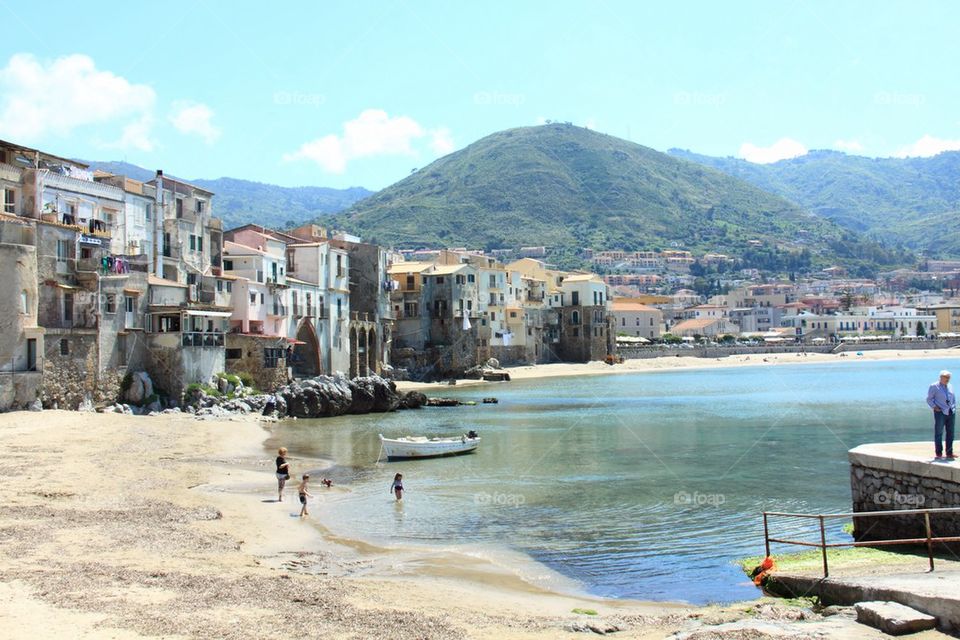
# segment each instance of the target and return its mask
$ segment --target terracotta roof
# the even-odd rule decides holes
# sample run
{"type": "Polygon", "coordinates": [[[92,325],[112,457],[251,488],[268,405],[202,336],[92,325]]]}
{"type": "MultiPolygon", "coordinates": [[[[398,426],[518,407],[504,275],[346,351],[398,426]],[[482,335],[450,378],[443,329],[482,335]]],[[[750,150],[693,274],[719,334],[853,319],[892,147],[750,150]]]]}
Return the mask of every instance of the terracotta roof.
{"type": "Polygon", "coordinates": [[[613,311],[659,311],[659,310],[651,306],[642,303],[629,300],[622,300],[614,299],[612,305],[613,311]]]}
{"type": "Polygon", "coordinates": [[[670,332],[676,332],[703,329],[713,324],[721,321],[721,318],[701,318],[697,319],[692,319],[683,321],[671,327],[670,332]]]}
{"type": "Polygon", "coordinates": [[[414,261],[408,262],[400,262],[391,264],[388,268],[388,273],[394,274],[411,273],[419,273],[428,269],[434,266],[434,264],[430,262],[414,261]]]}

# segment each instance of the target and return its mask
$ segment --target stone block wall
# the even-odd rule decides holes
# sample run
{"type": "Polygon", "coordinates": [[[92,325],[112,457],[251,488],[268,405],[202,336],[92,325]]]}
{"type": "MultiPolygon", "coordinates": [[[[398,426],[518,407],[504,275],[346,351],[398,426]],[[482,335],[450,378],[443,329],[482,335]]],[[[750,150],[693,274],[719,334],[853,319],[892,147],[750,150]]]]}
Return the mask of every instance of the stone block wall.
{"type": "Polygon", "coordinates": [[[76,409],[88,399],[95,406],[114,402],[118,399],[125,368],[110,368],[98,373],[97,338],[95,331],[85,330],[52,330],[47,333],[39,398],[45,408],[76,409]],[[61,351],[61,342],[66,342],[66,354],[61,351]]]}
{"type": "Polygon", "coordinates": [[[252,376],[258,390],[269,392],[273,391],[287,383],[287,367],[285,358],[278,359],[275,367],[265,367],[264,347],[275,347],[277,343],[277,337],[266,338],[257,336],[238,334],[226,334],[226,347],[227,351],[240,350],[240,358],[230,358],[225,360],[227,373],[238,375],[242,373],[246,373],[252,376]]]}
{"type": "MultiPolygon", "coordinates": [[[[851,493],[854,512],[887,511],[960,507],[960,466],[955,463],[936,463],[921,459],[906,459],[898,456],[862,455],[857,452],[872,445],[865,445],[851,451],[851,493]]],[[[923,515],[904,515],[854,518],[854,538],[859,541],[926,537],[923,515]]],[[[930,516],[933,536],[960,536],[960,512],[946,514],[934,514],[930,516]]]]}

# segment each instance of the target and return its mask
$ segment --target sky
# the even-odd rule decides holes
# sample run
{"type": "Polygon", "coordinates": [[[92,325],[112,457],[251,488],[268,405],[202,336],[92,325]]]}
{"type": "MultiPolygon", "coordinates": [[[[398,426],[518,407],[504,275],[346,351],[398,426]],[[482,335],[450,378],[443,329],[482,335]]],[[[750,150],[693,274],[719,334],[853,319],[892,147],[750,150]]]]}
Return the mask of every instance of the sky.
{"type": "Polygon", "coordinates": [[[65,157],[125,161],[186,178],[232,177],[284,185],[382,188],[439,158],[496,131],[552,121],[570,122],[664,151],[676,147],[710,155],[741,157],[753,162],[771,162],[820,148],[868,156],[926,156],[960,148],[960,37],[960,2],[817,2],[497,2],[245,2],[83,3],[0,1],[0,138],[65,157]]]}

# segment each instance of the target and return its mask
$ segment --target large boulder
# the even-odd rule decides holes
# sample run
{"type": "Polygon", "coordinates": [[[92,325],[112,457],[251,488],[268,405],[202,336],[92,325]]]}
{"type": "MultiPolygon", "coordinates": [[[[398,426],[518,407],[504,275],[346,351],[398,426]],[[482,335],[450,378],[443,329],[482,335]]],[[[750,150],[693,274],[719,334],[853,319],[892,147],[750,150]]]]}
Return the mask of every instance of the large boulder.
{"type": "Polygon", "coordinates": [[[146,372],[131,372],[130,383],[126,390],[123,399],[128,404],[140,405],[148,398],[154,394],[154,390],[151,378],[146,372]]]}
{"type": "Polygon", "coordinates": [[[399,408],[404,409],[419,409],[427,404],[427,398],[425,394],[415,391],[409,391],[399,397],[399,408]]]}

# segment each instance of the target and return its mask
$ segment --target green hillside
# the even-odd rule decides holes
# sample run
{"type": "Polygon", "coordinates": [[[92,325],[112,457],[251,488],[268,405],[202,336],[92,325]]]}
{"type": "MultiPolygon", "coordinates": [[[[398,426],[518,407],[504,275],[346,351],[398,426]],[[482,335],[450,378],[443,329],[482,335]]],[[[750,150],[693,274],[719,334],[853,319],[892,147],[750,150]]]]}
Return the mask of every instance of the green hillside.
{"type": "Polygon", "coordinates": [[[754,164],[741,159],[712,157],[671,149],[671,155],[714,168],[795,202],[810,211],[828,218],[850,229],[868,233],[887,242],[929,252],[937,256],[960,257],[960,236],[940,224],[951,220],[950,213],[960,210],[960,152],[947,152],[931,158],[869,158],[832,151],[814,151],[804,156],[766,165],[754,164]],[[943,241],[930,242],[938,233],[948,235],[943,241]]]}
{"type": "MultiPolygon", "coordinates": [[[[217,179],[183,179],[188,182],[214,193],[214,214],[222,219],[226,229],[253,222],[269,227],[282,228],[298,225],[321,216],[341,211],[373,192],[360,187],[338,189],[322,187],[287,187],[226,177],[217,179]]],[[[148,181],[154,178],[155,172],[130,163],[114,161],[110,162],[83,160],[92,167],[142,181],[148,181]]]]}
{"type": "Polygon", "coordinates": [[[435,162],[334,217],[333,223],[374,241],[399,247],[458,246],[491,249],[545,244],[564,256],[581,247],[636,249],[686,248],[697,252],[717,251],[739,255],[750,252],[750,241],[763,241],[770,251],[806,251],[817,265],[840,260],[852,267],[905,262],[910,256],[893,253],[785,200],[718,171],[617,138],[570,125],[556,124],[507,130],[486,137],[435,162]]]}

